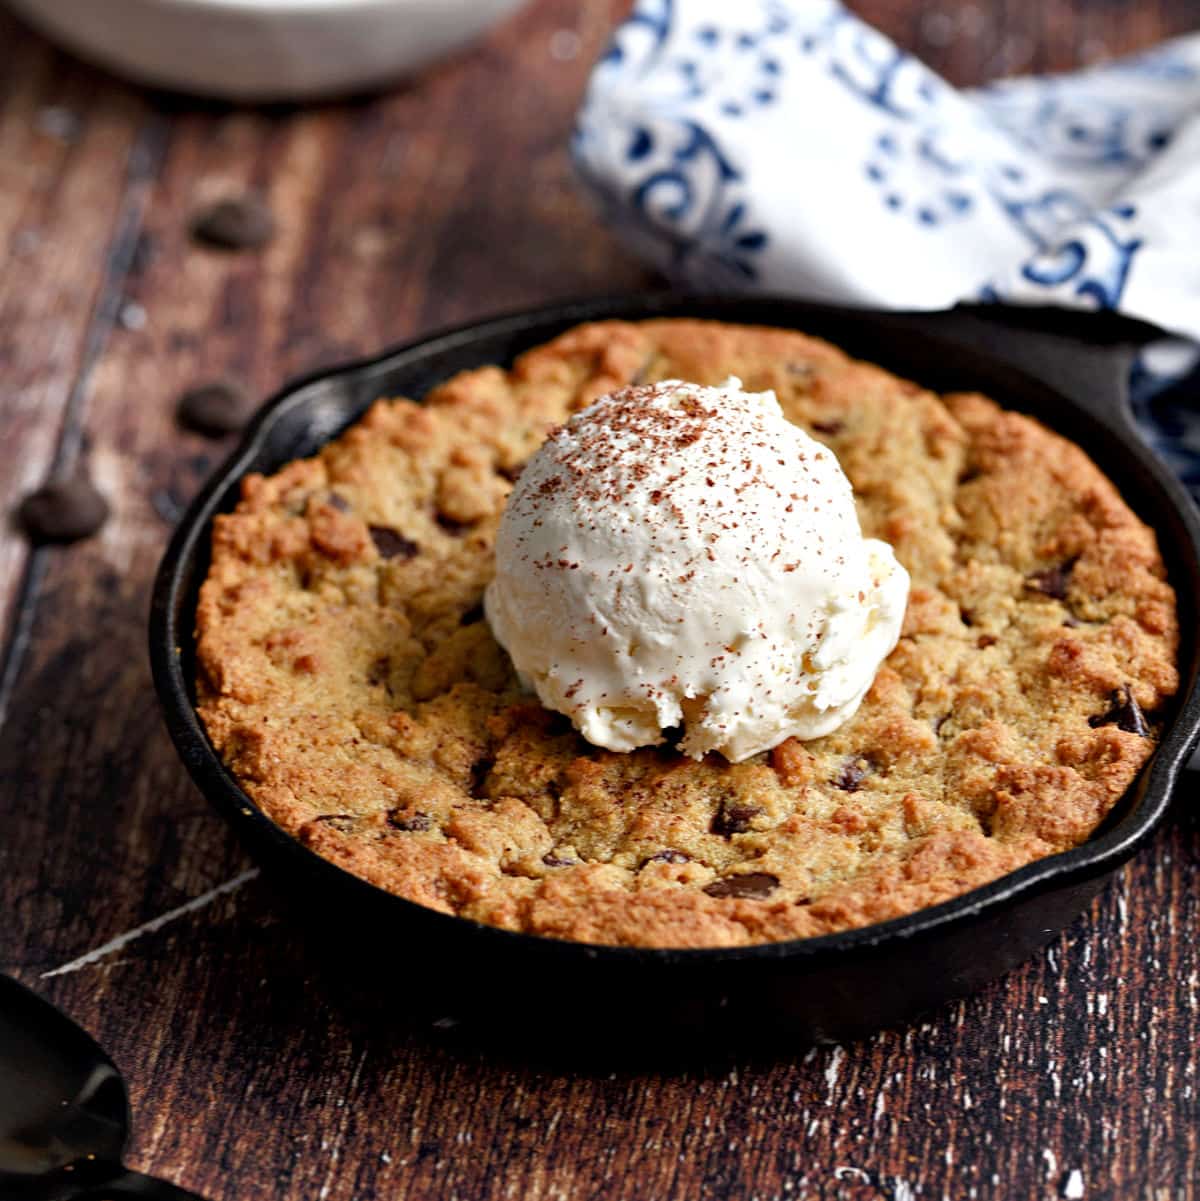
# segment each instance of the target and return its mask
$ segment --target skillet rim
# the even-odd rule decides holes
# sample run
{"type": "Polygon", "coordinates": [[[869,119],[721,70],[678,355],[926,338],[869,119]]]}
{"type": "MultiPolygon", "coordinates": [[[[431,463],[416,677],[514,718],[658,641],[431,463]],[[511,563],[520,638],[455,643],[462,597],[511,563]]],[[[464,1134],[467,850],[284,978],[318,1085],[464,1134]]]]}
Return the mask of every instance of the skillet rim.
{"type": "MultiPolygon", "coordinates": [[[[886,921],[814,937],[727,947],[649,947],[581,942],[504,929],[433,910],[376,886],[315,853],[276,824],[243,791],[211,745],[193,705],[182,667],[183,645],[194,644],[194,631],[180,629],[179,617],[194,618],[194,604],[185,604],[194,562],[206,552],[213,516],[224,511],[254,459],[265,450],[279,420],[304,405],[308,389],[333,380],[368,380],[402,358],[464,349],[488,338],[534,334],[533,346],[582,321],[699,316],[694,310],[773,309],[796,317],[783,327],[804,331],[804,315],[881,323],[907,319],[930,324],[925,333],[937,340],[937,322],[964,310],[910,313],[811,302],[784,296],[705,296],[663,291],[567,300],[453,325],[351,362],[313,371],[284,383],[257,411],[232,453],[210,476],[174,529],[154,579],[148,632],[152,673],[159,704],[174,746],[194,783],[244,840],[253,835],[361,903],[390,906],[397,921],[422,924],[448,938],[470,937],[494,943],[496,950],[537,954],[653,967],[790,960],[809,963],[928,937],[1037,895],[1112,874],[1152,836],[1170,808],[1174,785],[1200,733],[1200,647],[1193,645],[1190,663],[1180,659],[1181,685],[1158,747],[1110,812],[1127,807],[1111,826],[1074,848],[1042,858],[948,900],[886,921]]],[[[1120,450],[1159,491],[1158,507],[1172,510],[1186,533],[1194,563],[1200,564],[1200,514],[1175,476],[1139,439],[1131,438],[1120,450]]],[[[990,348],[966,347],[1006,372],[1054,393],[1090,431],[1093,426],[1113,440],[1127,439],[1134,429],[1126,404],[1105,419],[1060,384],[1025,371],[990,348]]],[[[1040,312],[996,306],[969,309],[999,336],[1019,341],[1023,331],[1004,326],[1013,315],[1040,312]]],[[[1108,338],[1093,349],[1112,344],[1113,315],[1050,310],[1076,337],[1082,321],[1107,322],[1108,338]]],[[[1164,532],[1156,529],[1165,562],[1184,568],[1185,549],[1163,546],[1164,532]]],[[[1143,324],[1116,318],[1128,342],[1147,329],[1143,324]]],[[[952,346],[964,347],[951,330],[944,333],[952,346]]],[[[747,314],[745,324],[769,323],[747,314]]],[[[251,853],[261,859],[259,842],[251,853]]]]}

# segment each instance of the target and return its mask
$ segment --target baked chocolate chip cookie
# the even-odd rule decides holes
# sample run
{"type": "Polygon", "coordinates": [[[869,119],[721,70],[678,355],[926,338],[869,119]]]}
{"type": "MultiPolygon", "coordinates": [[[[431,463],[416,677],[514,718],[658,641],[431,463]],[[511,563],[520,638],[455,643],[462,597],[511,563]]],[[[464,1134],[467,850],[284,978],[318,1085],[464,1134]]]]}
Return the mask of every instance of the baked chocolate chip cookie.
{"type": "Polygon", "coordinates": [[[510,370],[489,367],[454,377],[420,402],[382,401],[318,456],[245,481],[236,512],[216,519],[211,566],[198,611],[200,713],[214,744],[251,798],[283,828],[335,863],[417,903],[515,930],[574,940],[653,946],[721,946],[805,937],[881,921],[939,902],[1089,837],[1154,750],[1159,710],[1176,689],[1177,607],[1153,535],[1078,446],[977,394],[938,395],[796,332],[683,320],[584,325],[521,357],[510,370]],[[619,754],[596,749],[525,693],[484,620],[480,600],[492,572],[494,533],[513,480],[552,427],[600,395],[626,384],[676,378],[716,386],[733,374],[751,391],[774,389],[787,417],[833,449],[853,484],[864,535],[888,540],[913,579],[903,634],[856,716],[836,733],[731,765],[716,755],[694,762],[668,746],[619,754]]]}

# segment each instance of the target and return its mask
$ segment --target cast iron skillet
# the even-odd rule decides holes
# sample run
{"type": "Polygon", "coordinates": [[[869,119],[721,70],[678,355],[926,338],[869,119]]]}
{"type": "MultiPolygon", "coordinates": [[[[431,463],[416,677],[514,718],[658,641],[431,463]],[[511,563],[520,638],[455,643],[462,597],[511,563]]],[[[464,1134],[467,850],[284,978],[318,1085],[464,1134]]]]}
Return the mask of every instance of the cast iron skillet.
{"type": "Polygon", "coordinates": [[[938,314],[877,313],[776,299],[701,299],[651,295],[557,305],[440,334],[372,360],[313,376],[289,386],[263,408],[239,448],[197,497],[172,538],[156,579],[150,623],[150,647],[155,683],[170,734],[192,778],[279,882],[307,908],[304,920],[332,930],[343,953],[374,971],[380,984],[478,1022],[525,1020],[542,1029],[565,1011],[576,1028],[590,1014],[590,1030],[655,1038],[704,1031],[707,1039],[782,1032],[797,1042],[846,1038],[905,1020],[917,1011],[967,993],[1026,958],[1077,916],[1116,870],[1147,840],[1167,811],[1173,786],[1200,729],[1195,605],[1200,589],[1200,521],[1183,488],[1139,441],[1124,396],[1132,346],[1150,336],[1149,327],[1106,315],[986,307],[938,314]],[[235,507],[240,479],[249,471],[272,472],[292,458],[312,454],[383,395],[420,396],[455,372],[511,359],[583,320],[685,316],[801,329],[939,390],[982,389],[1008,407],[1030,412],[1083,446],[1157,533],[1180,602],[1182,683],[1154,757],[1097,835],[1077,849],[1040,861],[958,898],[887,923],[818,938],[734,949],[664,950],[587,945],[511,933],[440,914],[384,892],[317,857],[264,816],[221,765],[193,708],[193,626],[198,587],[207,572],[212,518],[235,507]]]}

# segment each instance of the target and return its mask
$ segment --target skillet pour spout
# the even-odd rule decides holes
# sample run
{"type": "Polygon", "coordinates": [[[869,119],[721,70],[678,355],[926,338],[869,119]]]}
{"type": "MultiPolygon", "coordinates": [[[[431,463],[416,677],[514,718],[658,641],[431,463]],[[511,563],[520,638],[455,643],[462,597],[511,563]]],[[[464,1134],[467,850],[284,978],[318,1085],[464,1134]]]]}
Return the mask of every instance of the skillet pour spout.
{"type": "Polygon", "coordinates": [[[443,332],[369,360],[299,380],[266,403],[238,449],[198,496],[176,531],[158,572],[150,621],[150,650],[155,682],[168,730],[191,777],[262,862],[281,891],[304,904],[310,926],[335,930],[334,942],[384,987],[485,1026],[548,1020],[531,998],[551,996],[610,1035],[635,1029],[641,1041],[703,1033],[709,1047],[771,1032],[795,1044],[856,1037],[978,988],[1030,956],[1079,915],[1116,870],[1149,840],[1167,812],[1175,782],[1200,731],[1196,599],[1200,594],[1200,520],[1185,490],[1138,438],[1124,391],[1132,352],[1153,330],[1113,315],[990,306],[939,313],[890,313],[768,298],[703,298],[654,294],[561,304],[443,332]],[[207,571],[212,519],[236,505],[240,479],[250,471],[270,473],[294,457],[312,454],[384,395],[421,396],[454,373],[512,359],[583,321],[687,317],[800,329],[940,391],[983,390],[1007,408],[1028,412],[1082,446],[1156,533],[1179,601],[1181,690],[1167,714],[1157,752],[1099,831],[1083,845],[1028,866],[958,898],[885,923],[818,938],[746,947],[683,950],[587,945],[516,934],[434,912],[374,887],[320,858],[275,826],[240,789],[210,745],[195,712],[193,628],[198,591],[207,571]]]}

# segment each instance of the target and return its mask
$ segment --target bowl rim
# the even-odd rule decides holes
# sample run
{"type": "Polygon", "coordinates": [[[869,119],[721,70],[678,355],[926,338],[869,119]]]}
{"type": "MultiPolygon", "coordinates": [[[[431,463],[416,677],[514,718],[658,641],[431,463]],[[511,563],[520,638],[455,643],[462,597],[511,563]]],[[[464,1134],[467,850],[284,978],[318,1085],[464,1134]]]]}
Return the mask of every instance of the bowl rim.
{"type": "MultiPolygon", "coordinates": [[[[489,14],[506,7],[515,8],[526,0],[134,0],[144,6],[165,9],[192,10],[198,12],[216,10],[264,18],[285,18],[298,15],[306,16],[315,13],[331,15],[343,14],[350,10],[392,10],[393,15],[400,15],[404,9],[456,6],[460,10],[473,10],[485,3],[489,14]]],[[[69,0],[73,5],[79,0],[69,0]]]]}
{"type": "MultiPolygon", "coordinates": [[[[303,861],[306,868],[366,902],[389,905],[400,919],[423,922],[449,936],[464,934],[551,957],[566,955],[605,963],[648,966],[801,960],[810,962],[922,939],[1036,895],[1109,874],[1131,857],[1152,836],[1171,806],[1173,788],[1200,734],[1200,647],[1187,665],[1180,650],[1181,684],[1172,702],[1174,711],[1155,751],[1113,807],[1108,818],[1127,806],[1114,823],[1078,846],[1036,860],[955,897],[894,918],[828,934],[770,942],[706,947],[651,947],[575,941],[493,926],[462,916],[442,913],[379,887],[314,852],[271,820],[239,786],[209,741],[192,701],[182,666],[182,639],[194,642],[194,632],[181,630],[178,620],[194,556],[206,553],[213,517],[229,508],[219,503],[232,497],[280,418],[313,386],[335,378],[376,375],[402,357],[450,349],[483,338],[543,325],[565,326],[593,320],[640,320],[663,316],[687,317],[687,310],[737,305],[778,306],[783,311],[883,320],[903,316],[935,320],[944,313],[906,314],[776,296],[733,297],[647,292],[562,301],[441,328],[360,359],[311,372],[288,381],[260,407],[231,454],[210,476],[178,522],[160,562],[153,586],[148,631],[152,673],[161,711],[176,749],[197,787],[235,826],[303,861]]],[[[1200,561],[1200,513],[1177,478],[1140,440],[1130,440],[1121,449],[1160,490],[1160,502],[1174,510],[1186,532],[1195,558],[1200,561]]],[[[1056,394],[1096,429],[1102,424],[1059,386],[1014,368],[1012,374],[1056,394]]],[[[999,355],[982,351],[983,356],[1007,367],[999,355]]],[[[194,606],[183,613],[189,622],[194,616],[194,606]]]]}

